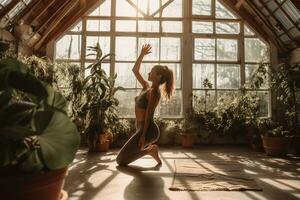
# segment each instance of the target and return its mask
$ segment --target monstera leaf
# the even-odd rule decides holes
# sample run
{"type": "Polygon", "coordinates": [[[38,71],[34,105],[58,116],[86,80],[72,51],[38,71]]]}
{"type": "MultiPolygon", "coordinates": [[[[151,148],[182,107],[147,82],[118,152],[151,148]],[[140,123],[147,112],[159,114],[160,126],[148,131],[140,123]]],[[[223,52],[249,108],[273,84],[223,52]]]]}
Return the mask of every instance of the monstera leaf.
{"type": "MultiPolygon", "coordinates": [[[[80,139],[79,134],[76,127],[66,115],[60,112],[54,111],[51,119],[48,125],[45,129],[41,130],[36,130],[41,133],[38,136],[39,143],[41,148],[41,151],[43,159],[42,159],[47,167],[52,170],[59,169],[64,167],[71,163],[74,158],[79,145],[80,139]]],[[[34,119],[34,123],[37,124],[42,123],[43,117],[38,117],[34,119]]]]}

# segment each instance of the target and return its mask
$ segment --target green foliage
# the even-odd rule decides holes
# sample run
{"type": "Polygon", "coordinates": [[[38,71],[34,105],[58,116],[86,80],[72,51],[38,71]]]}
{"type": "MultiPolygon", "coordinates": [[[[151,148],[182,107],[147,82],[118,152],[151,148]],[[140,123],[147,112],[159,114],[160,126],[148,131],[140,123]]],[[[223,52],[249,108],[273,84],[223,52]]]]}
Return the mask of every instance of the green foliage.
{"type": "Polygon", "coordinates": [[[86,121],[87,119],[86,126],[87,130],[86,131],[89,135],[90,140],[96,145],[95,136],[96,135],[104,133],[104,130],[110,128],[109,126],[116,122],[112,119],[117,119],[117,108],[119,101],[115,97],[116,91],[124,89],[121,87],[115,87],[116,73],[113,77],[109,77],[102,68],[102,62],[107,58],[111,56],[111,54],[103,55],[99,43],[94,47],[88,47],[95,52],[96,62],[88,66],[87,69],[91,69],[91,74],[84,79],[83,86],[83,91],[85,95],[85,101],[83,105],[83,109],[87,110],[86,121]]]}
{"type": "MultiPolygon", "coordinates": [[[[300,97],[300,62],[292,65],[285,63],[280,64],[276,69],[268,64],[264,63],[260,64],[253,77],[252,76],[253,82],[252,88],[259,88],[265,81],[269,76],[271,81],[271,87],[278,100],[275,113],[273,113],[274,119],[278,124],[278,126],[282,127],[286,130],[291,132],[296,133],[297,126],[299,126],[299,118],[298,120],[300,105],[299,107],[300,97]]],[[[284,130],[283,133],[287,133],[284,130]]]]}
{"type": "Polygon", "coordinates": [[[44,169],[48,169],[53,170],[65,167],[72,161],[79,144],[79,136],[75,126],[66,115],[66,103],[62,95],[54,90],[31,74],[27,66],[15,59],[0,60],[0,80],[1,84],[0,91],[0,167],[4,167],[12,165],[17,165],[26,171],[34,171],[44,169]],[[18,99],[21,95],[22,99],[18,99]]]}

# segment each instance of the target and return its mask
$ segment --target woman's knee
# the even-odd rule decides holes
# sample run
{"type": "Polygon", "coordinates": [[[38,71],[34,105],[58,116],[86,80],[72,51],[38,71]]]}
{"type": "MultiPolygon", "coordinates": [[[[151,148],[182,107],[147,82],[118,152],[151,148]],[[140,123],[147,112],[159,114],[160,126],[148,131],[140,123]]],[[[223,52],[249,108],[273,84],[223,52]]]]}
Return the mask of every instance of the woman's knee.
{"type": "Polygon", "coordinates": [[[116,161],[119,166],[123,166],[128,164],[127,163],[125,158],[122,154],[121,152],[117,155],[116,160],[116,161]]]}

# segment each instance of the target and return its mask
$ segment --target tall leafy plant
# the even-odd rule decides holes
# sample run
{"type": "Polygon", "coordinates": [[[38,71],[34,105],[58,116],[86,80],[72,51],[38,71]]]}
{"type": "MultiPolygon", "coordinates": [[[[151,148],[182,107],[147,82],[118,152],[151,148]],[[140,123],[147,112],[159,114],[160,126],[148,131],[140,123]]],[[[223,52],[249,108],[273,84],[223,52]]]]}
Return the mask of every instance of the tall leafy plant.
{"type": "Polygon", "coordinates": [[[119,102],[115,97],[116,91],[123,89],[120,87],[116,87],[115,82],[117,75],[110,77],[106,73],[102,68],[102,64],[104,60],[113,55],[111,54],[104,55],[98,42],[95,47],[89,47],[90,51],[91,50],[95,52],[91,54],[96,56],[96,62],[92,64],[87,67],[91,71],[90,75],[85,78],[84,83],[85,102],[83,106],[83,110],[87,110],[86,123],[88,138],[88,142],[94,150],[99,142],[99,135],[104,133],[105,131],[114,120],[112,120],[118,117],[116,113],[119,102]]]}
{"type": "Polygon", "coordinates": [[[300,62],[293,65],[283,63],[276,67],[276,69],[268,64],[264,63],[260,64],[253,77],[253,87],[259,88],[265,81],[269,77],[271,81],[271,87],[277,97],[278,103],[274,117],[275,121],[284,129],[289,131],[291,133],[297,133],[297,126],[299,126],[299,118],[298,120],[300,109],[300,77],[300,62]]]}

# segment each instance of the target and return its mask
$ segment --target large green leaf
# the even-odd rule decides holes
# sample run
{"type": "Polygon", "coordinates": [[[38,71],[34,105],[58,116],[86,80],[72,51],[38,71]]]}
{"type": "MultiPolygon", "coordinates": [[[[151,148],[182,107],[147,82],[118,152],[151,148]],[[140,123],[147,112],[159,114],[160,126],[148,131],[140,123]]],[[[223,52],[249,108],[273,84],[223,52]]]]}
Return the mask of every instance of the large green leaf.
{"type": "Polygon", "coordinates": [[[1,84],[0,86],[0,90],[5,90],[9,88],[13,88],[24,92],[29,93],[34,95],[40,100],[48,96],[47,92],[41,82],[35,77],[29,73],[27,66],[20,62],[16,59],[7,59],[5,60],[0,61],[0,80],[1,84]]]}
{"type": "Polygon", "coordinates": [[[9,140],[14,140],[21,139],[27,136],[35,135],[36,133],[33,132],[33,131],[28,128],[21,126],[15,125],[13,126],[5,127],[0,129],[0,134],[1,138],[9,140]]]}
{"type": "Polygon", "coordinates": [[[17,124],[21,121],[27,117],[31,115],[32,109],[33,109],[35,105],[34,104],[20,103],[16,103],[9,105],[2,109],[0,113],[0,128],[4,126],[12,126],[17,124]]]}
{"type": "Polygon", "coordinates": [[[26,153],[26,158],[22,163],[22,169],[27,172],[31,172],[43,170],[44,166],[42,162],[40,157],[39,152],[40,149],[34,149],[26,153]]]}
{"type": "MultiPolygon", "coordinates": [[[[41,148],[43,159],[47,167],[52,170],[62,168],[66,166],[71,163],[74,158],[79,145],[80,139],[79,134],[76,127],[70,120],[66,115],[60,112],[55,112],[47,128],[38,136],[41,148]]],[[[40,123],[40,119],[35,119],[36,123],[40,123]]]]}
{"type": "Polygon", "coordinates": [[[67,113],[67,104],[65,99],[62,94],[56,91],[48,85],[47,84],[46,88],[48,92],[47,104],[53,108],[54,109],[62,112],[67,113]]]}

